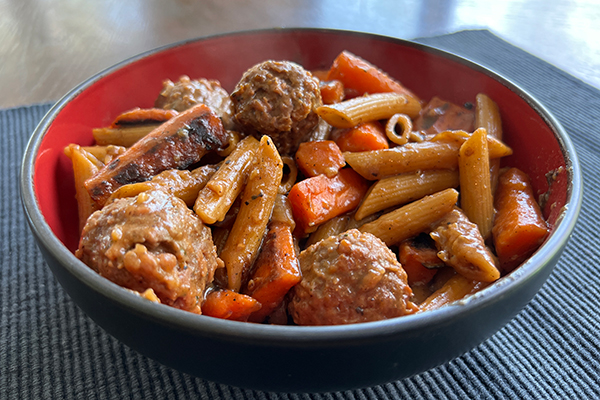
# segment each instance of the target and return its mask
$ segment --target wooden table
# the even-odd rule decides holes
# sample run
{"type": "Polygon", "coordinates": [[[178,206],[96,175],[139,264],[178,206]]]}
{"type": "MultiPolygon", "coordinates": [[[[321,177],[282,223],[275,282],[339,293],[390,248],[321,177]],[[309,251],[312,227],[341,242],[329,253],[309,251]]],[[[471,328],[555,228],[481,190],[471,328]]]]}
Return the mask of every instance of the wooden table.
{"type": "Polygon", "coordinates": [[[407,0],[264,0],[200,0],[136,0],[70,1],[0,0],[0,108],[55,101],[80,82],[115,63],[144,51],[185,39],[234,31],[276,27],[320,27],[363,31],[407,39],[449,33],[465,29],[488,29],[504,39],[550,62],[592,85],[600,87],[600,5],[596,0],[514,0],[490,2],[485,1],[407,0]]]}

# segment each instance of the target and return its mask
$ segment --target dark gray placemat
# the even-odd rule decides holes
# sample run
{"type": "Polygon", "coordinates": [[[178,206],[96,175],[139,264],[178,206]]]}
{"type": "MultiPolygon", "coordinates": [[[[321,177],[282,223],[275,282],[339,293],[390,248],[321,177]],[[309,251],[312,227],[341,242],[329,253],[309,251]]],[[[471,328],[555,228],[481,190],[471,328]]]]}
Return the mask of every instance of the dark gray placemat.
{"type": "Polygon", "coordinates": [[[0,111],[0,132],[5,143],[1,148],[0,167],[2,172],[0,221],[1,231],[0,298],[0,399],[6,399],[118,399],[178,399],[201,398],[246,399],[366,399],[405,398],[409,399],[508,398],[531,399],[600,398],[600,239],[595,223],[599,214],[598,198],[600,183],[597,172],[600,159],[600,91],[484,31],[466,31],[417,41],[458,53],[497,71],[533,94],[558,118],[572,138],[581,162],[586,186],[581,217],[571,240],[557,267],[539,293],[525,309],[503,329],[475,349],[444,365],[408,379],[376,387],[348,392],[325,394],[276,394],[237,389],[204,381],[163,366],[133,351],[108,335],[76,307],[53,278],[34,242],[22,213],[18,192],[18,171],[25,144],[36,124],[51,106],[45,104],[0,111]]]}

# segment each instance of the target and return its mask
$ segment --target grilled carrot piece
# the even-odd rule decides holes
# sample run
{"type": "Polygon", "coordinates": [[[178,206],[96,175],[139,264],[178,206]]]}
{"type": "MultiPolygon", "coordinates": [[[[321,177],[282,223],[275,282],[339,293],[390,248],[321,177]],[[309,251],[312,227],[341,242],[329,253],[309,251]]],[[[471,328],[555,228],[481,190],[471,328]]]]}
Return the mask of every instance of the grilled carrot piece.
{"type": "Polygon", "coordinates": [[[198,104],[164,123],[136,143],[123,154],[101,169],[84,183],[93,200],[102,206],[114,191],[121,186],[126,184],[144,181],[165,170],[177,168],[183,169],[197,162],[208,152],[218,150],[226,146],[227,142],[227,135],[222,125],[221,121],[211,109],[203,104],[198,104]]]}

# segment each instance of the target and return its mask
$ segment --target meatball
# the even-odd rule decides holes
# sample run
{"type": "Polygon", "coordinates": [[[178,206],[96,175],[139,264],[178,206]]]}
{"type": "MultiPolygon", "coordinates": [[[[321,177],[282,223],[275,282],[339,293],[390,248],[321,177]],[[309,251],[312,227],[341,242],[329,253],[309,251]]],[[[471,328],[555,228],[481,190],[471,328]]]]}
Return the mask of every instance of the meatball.
{"type": "Polygon", "coordinates": [[[291,298],[288,309],[295,323],[302,325],[329,325],[365,322],[392,318],[414,313],[419,308],[409,300],[413,294],[407,283],[407,275],[393,253],[380,239],[369,233],[362,233],[355,228],[343,233],[318,242],[301,252],[299,259],[303,277],[301,282],[292,289],[291,298]]]}
{"type": "Polygon", "coordinates": [[[155,108],[172,109],[180,112],[188,109],[197,104],[204,104],[211,108],[221,119],[225,129],[232,130],[236,128],[233,122],[233,106],[228,92],[222,88],[218,81],[204,79],[192,80],[186,75],[180,77],[179,81],[175,83],[169,80],[163,81],[163,89],[155,101],[155,108]]]}
{"type": "Polygon", "coordinates": [[[162,303],[184,310],[200,314],[206,285],[212,281],[215,269],[222,266],[222,262],[217,256],[210,229],[179,199],[159,190],[139,193],[136,197],[118,199],[91,215],[83,230],[76,256],[102,276],[126,288],[141,292],[151,288],[162,303]]]}
{"type": "Polygon", "coordinates": [[[322,104],[318,80],[302,67],[292,62],[286,61],[279,62],[270,60],[259,64],[246,71],[231,95],[233,103],[235,119],[244,132],[250,133],[258,137],[265,134],[272,138],[280,153],[284,155],[289,155],[294,153],[300,143],[312,132],[319,122],[319,117],[314,110],[322,104]]]}

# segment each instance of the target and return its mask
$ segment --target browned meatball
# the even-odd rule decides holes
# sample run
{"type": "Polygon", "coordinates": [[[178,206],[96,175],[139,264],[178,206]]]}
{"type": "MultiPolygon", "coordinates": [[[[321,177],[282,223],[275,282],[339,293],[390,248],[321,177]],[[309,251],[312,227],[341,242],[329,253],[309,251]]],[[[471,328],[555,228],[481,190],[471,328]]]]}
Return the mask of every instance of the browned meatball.
{"type": "Polygon", "coordinates": [[[353,229],[339,235],[323,240],[301,252],[299,260],[303,276],[302,281],[294,287],[288,309],[295,322],[300,325],[330,325],[366,322],[397,317],[416,312],[418,307],[410,301],[412,292],[407,283],[407,275],[393,253],[383,242],[373,235],[353,229]]]}
{"type": "Polygon", "coordinates": [[[184,75],[175,83],[169,80],[163,81],[163,89],[155,101],[155,108],[172,109],[182,112],[197,104],[204,104],[211,108],[222,120],[224,128],[230,130],[235,129],[235,125],[233,122],[233,106],[228,92],[222,88],[218,81],[204,79],[192,80],[187,76],[184,75]]]}
{"type": "Polygon", "coordinates": [[[116,200],[93,214],[88,220],[83,230],[76,256],[101,275],[126,288],[142,292],[150,288],[155,292],[161,302],[191,312],[200,313],[206,285],[212,281],[215,269],[223,263],[218,259],[209,228],[189,209],[183,201],[158,190],[141,192],[138,196],[116,200]]]}
{"type": "Polygon", "coordinates": [[[243,131],[258,136],[265,134],[272,138],[280,153],[285,155],[294,153],[298,146],[315,128],[320,119],[314,110],[322,104],[318,80],[309,72],[297,64],[287,61],[278,62],[269,60],[259,64],[246,71],[237,85],[231,96],[233,102],[235,119],[243,131]]]}

